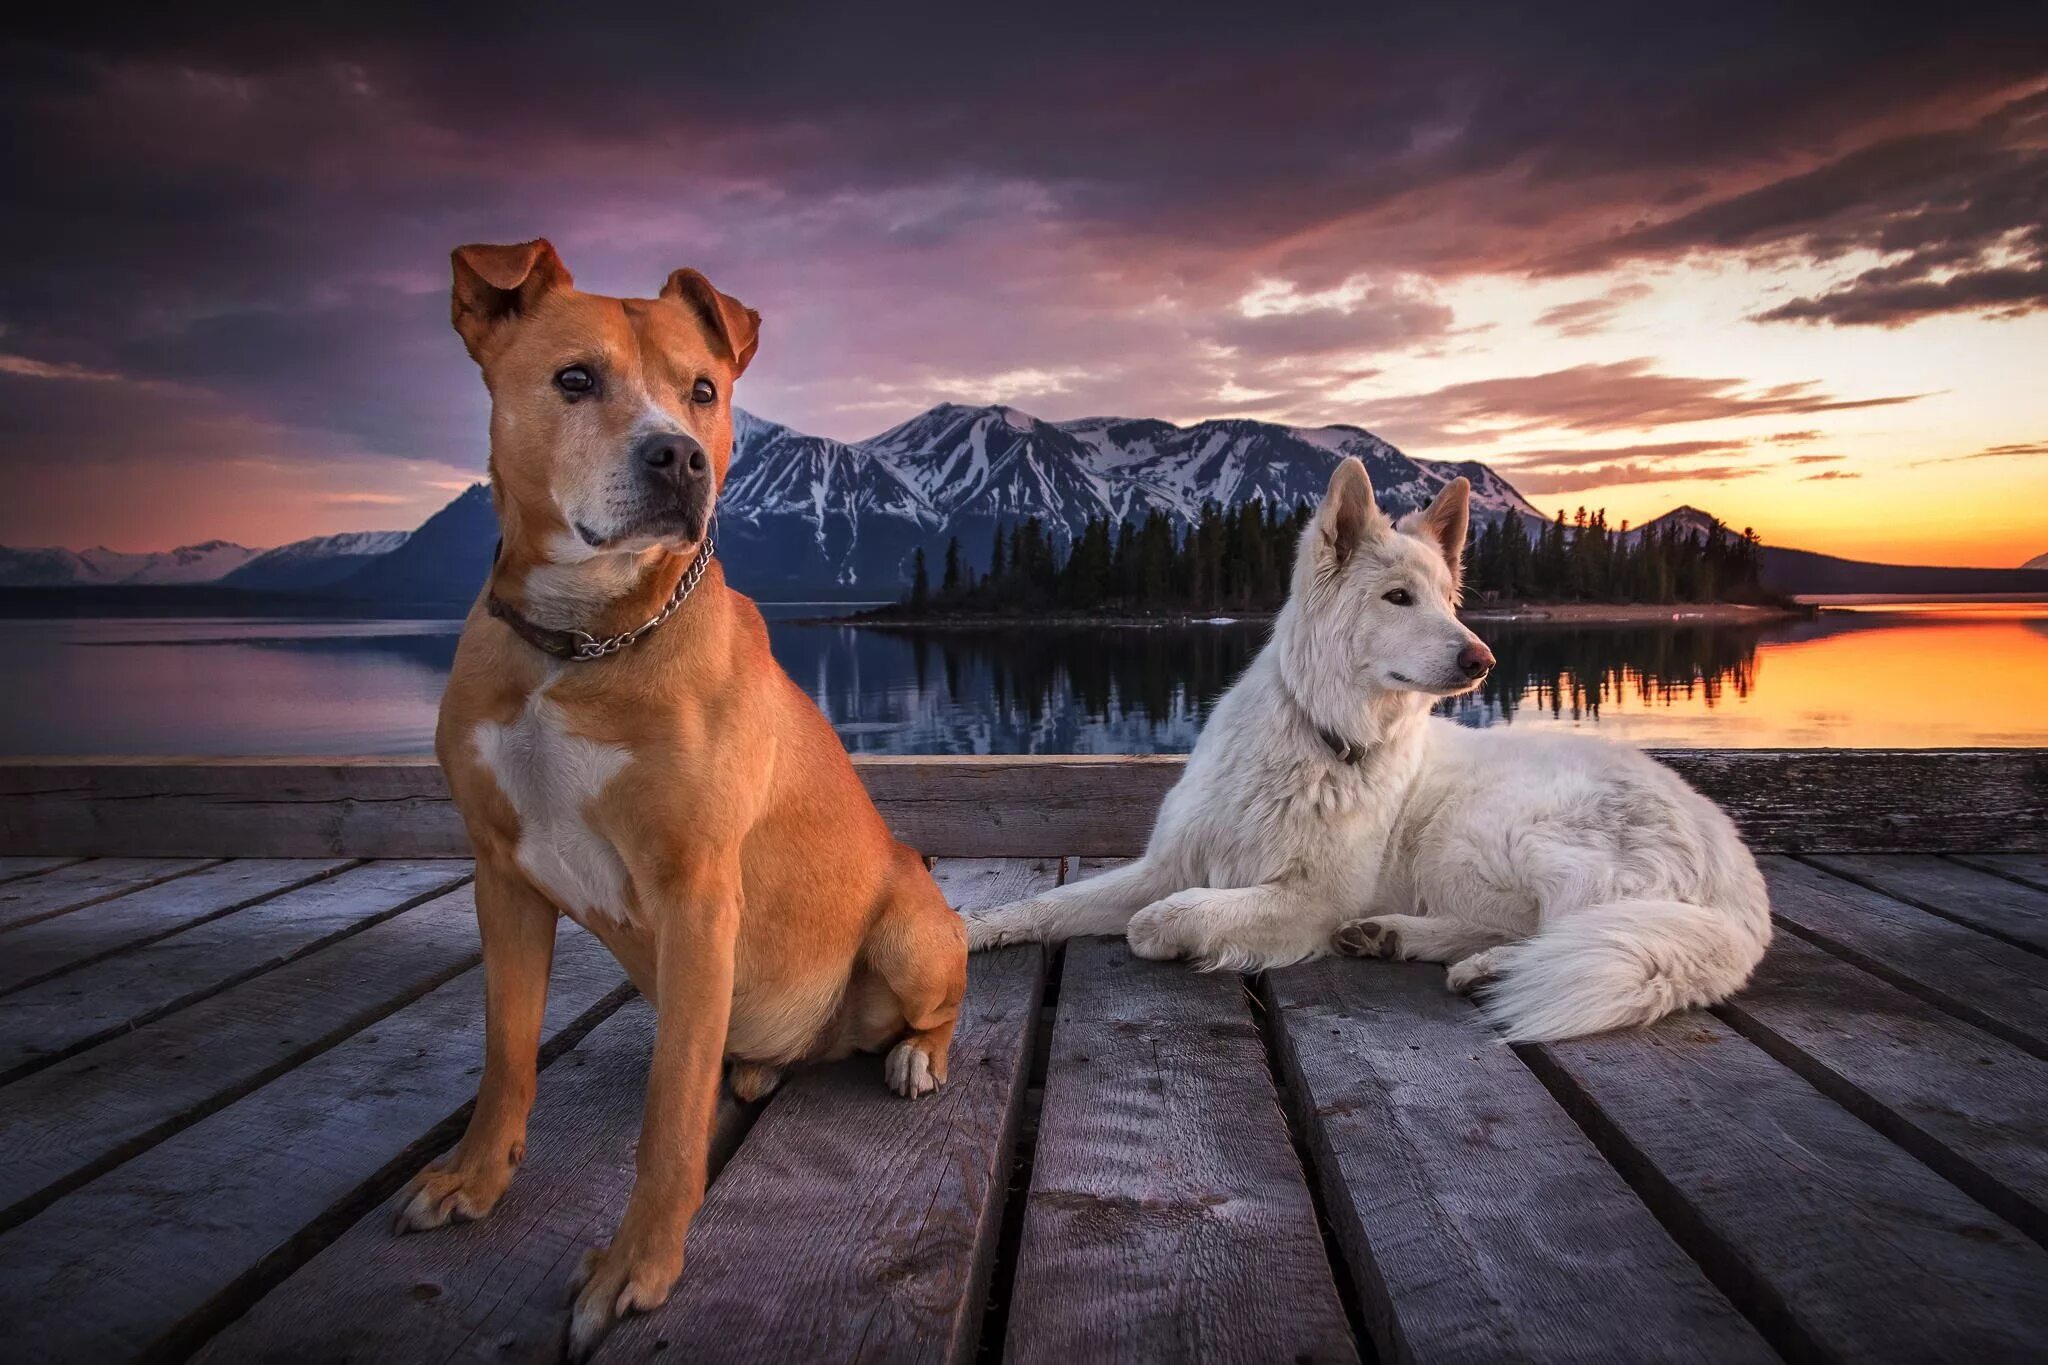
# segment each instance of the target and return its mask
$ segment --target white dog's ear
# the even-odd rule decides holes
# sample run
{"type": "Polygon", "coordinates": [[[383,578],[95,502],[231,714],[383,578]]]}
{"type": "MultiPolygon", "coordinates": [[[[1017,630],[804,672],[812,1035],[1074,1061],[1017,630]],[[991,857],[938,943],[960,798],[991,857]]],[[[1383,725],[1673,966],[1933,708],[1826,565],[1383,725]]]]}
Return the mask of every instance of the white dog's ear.
{"type": "Polygon", "coordinates": [[[488,339],[500,326],[530,309],[548,293],[573,287],[572,277],[546,238],[512,245],[472,244],[456,248],[452,254],[453,280],[451,299],[451,320],[473,358],[480,359],[488,339]]]}
{"type": "Polygon", "coordinates": [[[1468,535],[1470,488],[1469,480],[1461,475],[1445,486],[1428,507],[1413,516],[1412,528],[1438,546],[1455,582],[1462,581],[1462,559],[1468,535]]]}
{"type": "Polygon", "coordinates": [[[1378,509],[1368,475],[1361,461],[1349,456],[1333,469],[1324,499],[1317,514],[1317,545],[1331,567],[1342,567],[1367,539],[1385,529],[1385,519],[1378,509]]]}

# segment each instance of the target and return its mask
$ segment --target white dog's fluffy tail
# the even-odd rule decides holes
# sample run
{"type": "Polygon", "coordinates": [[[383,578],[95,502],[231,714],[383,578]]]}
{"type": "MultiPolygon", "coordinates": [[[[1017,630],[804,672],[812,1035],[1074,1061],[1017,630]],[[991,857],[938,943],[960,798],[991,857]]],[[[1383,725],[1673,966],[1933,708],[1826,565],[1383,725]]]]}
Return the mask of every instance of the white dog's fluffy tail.
{"type": "Polygon", "coordinates": [[[1770,936],[1768,908],[1759,895],[1758,904],[1719,909],[1677,901],[1635,900],[1590,905],[1556,917],[1528,940],[1491,950],[1495,976],[1485,989],[1482,1010],[1511,1043],[1555,1041],[1649,1023],[1679,1009],[1715,1003],[1741,989],[1762,957],[1770,936]]]}

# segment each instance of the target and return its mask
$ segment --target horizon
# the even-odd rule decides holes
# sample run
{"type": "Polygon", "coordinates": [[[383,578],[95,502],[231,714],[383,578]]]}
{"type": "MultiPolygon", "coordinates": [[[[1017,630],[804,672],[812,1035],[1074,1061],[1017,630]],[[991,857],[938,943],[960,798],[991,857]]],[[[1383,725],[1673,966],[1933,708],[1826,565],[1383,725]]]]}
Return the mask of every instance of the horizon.
{"type": "Polygon", "coordinates": [[[1777,545],[1878,562],[2011,568],[2048,551],[2048,175],[2048,13],[1991,5],[1964,25],[1924,11],[1864,15],[1853,30],[1765,5],[1659,17],[1590,4],[1550,15],[1437,9],[1221,24],[1232,12],[1032,18],[704,15],[688,26],[693,63],[629,25],[494,25],[411,11],[142,17],[118,26],[46,14],[0,47],[7,68],[8,178],[38,191],[0,226],[0,396],[14,419],[0,436],[0,543],[23,548],[230,542],[266,548],[317,535],[412,528],[485,473],[485,394],[446,321],[447,252],[458,243],[548,236],[592,292],[647,295],[674,266],[693,265],[765,315],[760,358],[738,386],[738,404],[804,433],[859,441],[947,400],[1011,406],[1053,423],[1100,415],[1362,427],[1418,460],[1483,462],[1540,508],[1600,507],[1635,524],[1689,504],[1777,545]]]}

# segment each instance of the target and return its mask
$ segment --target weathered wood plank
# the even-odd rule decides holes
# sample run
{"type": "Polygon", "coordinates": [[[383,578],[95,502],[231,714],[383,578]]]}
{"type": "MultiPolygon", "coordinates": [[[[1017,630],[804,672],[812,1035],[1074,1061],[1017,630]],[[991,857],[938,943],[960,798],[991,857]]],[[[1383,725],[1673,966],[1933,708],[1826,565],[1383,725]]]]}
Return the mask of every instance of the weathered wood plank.
{"type": "MultiPolygon", "coordinates": [[[[65,759],[0,761],[0,854],[181,854],[227,856],[467,856],[467,843],[440,772],[431,759],[65,759]]],[[[1653,754],[1726,806],[1755,847],[1805,852],[1916,851],[2048,851],[2048,750],[1660,750],[1653,754]]],[[[860,757],[854,764],[898,836],[928,855],[1037,857],[1055,848],[1086,856],[1131,856],[1141,851],[1159,801],[1182,771],[1177,756],[860,757]]]]}
{"type": "MultiPolygon", "coordinates": [[[[388,1365],[466,1361],[481,1365],[556,1365],[567,1315],[564,1288],[586,1249],[609,1240],[634,1178],[634,1150],[655,1025],[653,1005],[636,997],[543,1071],[530,1123],[526,1158],[511,1188],[487,1219],[404,1237],[391,1231],[403,1189],[362,1219],[218,1336],[194,1358],[199,1362],[292,1361],[373,1361],[388,1365]]],[[[722,1095],[712,1149],[714,1178],[760,1106],[744,1106],[722,1095]]]]}
{"type": "MultiPolygon", "coordinates": [[[[1010,1149],[1023,1097],[1044,974],[1044,953],[1034,946],[975,956],[945,1088],[934,1096],[908,1103],[884,1088],[877,1059],[867,1058],[796,1072],[774,1097],[712,1190],[689,1235],[683,1277],[669,1305],[621,1325],[599,1351],[599,1361],[966,1361],[974,1352],[986,1274],[994,1251],[1010,1149]]],[[[1057,864],[940,863],[936,873],[955,906],[993,904],[1055,885],[1057,864]]]]}
{"type": "Polygon", "coordinates": [[[1755,1331],[1680,1248],[1538,1080],[1487,1032],[1470,1003],[1447,992],[1438,965],[1320,961],[1269,975],[1265,989],[1281,1034],[1280,1052],[1329,1214],[1381,1360],[1439,1362],[1646,1360],[1709,1362],[1776,1359],[1755,1331]]]}
{"type": "Polygon", "coordinates": [[[31,877],[0,884],[0,930],[11,930],[209,866],[210,859],[181,857],[106,857],[75,863],[31,877]]]}
{"type": "Polygon", "coordinates": [[[1717,1011],[1739,1031],[2038,1242],[2048,1243],[2048,1063],[2010,1046],[1794,936],[1782,935],[1745,991],[1717,1011]]]}
{"type": "Polygon", "coordinates": [[[1759,859],[1769,886],[1773,909],[1780,922],[1850,962],[2039,1057],[2048,1058],[2048,975],[2037,956],[1965,926],[1791,859],[1769,856],[1759,859]]]}
{"type": "Polygon", "coordinates": [[[375,862],[337,875],[0,998],[0,1083],[81,1050],[119,1030],[133,1027],[315,949],[457,885],[469,875],[470,864],[456,860],[375,862]]]}
{"type": "Polygon", "coordinates": [[[0,1228],[13,1225],[56,1196],[330,1046],[476,963],[480,955],[472,889],[464,886],[299,959],[0,1088],[0,1228]]]}
{"type": "Polygon", "coordinates": [[[1966,865],[2020,882],[2039,890],[2048,890],[2048,853],[2025,853],[1991,854],[1958,852],[1948,855],[1955,860],[1966,865]]]}
{"type": "Polygon", "coordinates": [[[13,881],[70,864],[80,860],[72,857],[24,856],[0,856],[0,882],[13,881]]]}
{"type": "Polygon", "coordinates": [[[1930,912],[1954,919],[2021,947],[2048,954],[2048,893],[1933,855],[1893,854],[1885,855],[1817,855],[1808,860],[1827,871],[1930,912]]]}
{"type": "Polygon", "coordinates": [[[5,954],[0,956],[0,994],[10,991],[124,949],[139,946],[211,918],[320,879],[351,865],[347,859],[241,859],[220,864],[18,929],[7,936],[5,954]]]}
{"type": "Polygon", "coordinates": [[[1120,940],[1075,940],[1066,948],[1031,1185],[1012,1291],[1005,1359],[1014,1362],[1133,1361],[1353,1361],[1357,1354],[1241,978],[1137,959],[1120,940]]]}
{"type": "Polygon", "coordinates": [[[2048,1349],[2048,1253],[1712,1016],[1690,1011],[1649,1028],[1520,1050],[1690,1251],[1779,1349],[1792,1358],[1914,1362],[2035,1358],[2048,1349]]]}
{"type": "MultiPolygon", "coordinates": [[[[482,1050],[482,971],[476,968],[63,1198],[0,1237],[0,1315],[17,1359],[102,1362],[147,1354],[168,1359],[190,1350],[412,1172],[446,1138],[449,1125],[473,1099],[482,1050]]],[[[591,936],[570,928],[560,937],[544,1035],[564,1048],[615,1007],[627,991],[615,962],[591,936]]]]}

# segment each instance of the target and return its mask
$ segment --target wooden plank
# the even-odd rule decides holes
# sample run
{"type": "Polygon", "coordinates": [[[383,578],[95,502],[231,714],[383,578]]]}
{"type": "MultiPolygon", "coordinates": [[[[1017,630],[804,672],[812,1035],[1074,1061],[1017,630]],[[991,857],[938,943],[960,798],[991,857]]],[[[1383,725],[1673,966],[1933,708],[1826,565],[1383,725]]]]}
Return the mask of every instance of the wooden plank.
{"type": "Polygon", "coordinates": [[[71,864],[79,859],[67,857],[29,856],[0,856],[0,882],[12,881],[71,864]]]}
{"type": "Polygon", "coordinates": [[[1773,909],[1780,922],[1848,961],[2035,1055],[2048,1059],[2048,975],[2037,956],[1967,927],[1791,859],[1767,856],[1759,860],[1769,886],[1773,909]]]}
{"type": "Polygon", "coordinates": [[[1031,1183],[1011,1299],[1005,1359],[1012,1362],[1133,1361],[1354,1361],[1358,1358],[1242,979],[1134,958],[1120,940],[1084,939],[1067,946],[1031,1183]]]}
{"type": "Polygon", "coordinates": [[[472,889],[464,886],[331,945],[0,1088],[0,1228],[11,1226],[72,1187],[255,1088],[473,965],[480,955],[472,889]]]}
{"type": "Polygon", "coordinates": [[[469,875],[470,864],[454,860],[373,862],[135,949],[0,998],[0,1082],[5,1082],[78,1051],[122,1029],[131,1028],[313,950],[460,884],[469,875]]]}
{"type": "MultiPolygon", "coordinates": [[[[511,1188],[487,1218],[416,1236],[394,1236],[391,1225],[405,1191],[393,1195],[206,1345],[196,1361],[228,1363],[255,1360],[418,1362],[475,1362],[479,1365],[556,1365],[567,1315],[563,1289],[586,1249],[610,1239],[634,1177],[634,1150],[655,1023],[653,1005],[634,998],[544,1071],[529,1128],[527,1155],[511,1188]]],[[[744,1106],[722,1096],[713,1146],[713,1178],[760,1106],[744,1106]]]]}
{"type": "Polygon", "coordinates": [[[214,917],[326,877],[351,865],[347,859],[239,859],[210,867],[19,929],[7,936],[5,957],[0,957],[0,993],[14,990],[127,948],[136,947],[214,917]]]}
{"type": "Polygon", "coordinates": [[[0,885],[0,930],[11,930],[209,866],[209,859],[180,857],[107,857],[72,864],[31,877],[0,885]]]}
{"type": "Polygon", "coordinates": [[[1714,1017],[1691,1011],[1639,1030],[1520,1050],[1686,1247],[1782,1353],[1797,1359],[1920,1362],[2037,1358],[2048,1349],[2048,1253],[1714,1017]]]}
{"type": "Polygon", "coordinates": [[[2048,954],[2048,892],[1932,855],[1894,854],[1890,855],[1818,855],[1809,859],[1813,864],[1856,883],[1929,911],[1961,922],[2013,944],[2048,954]]]}
{"type": "Polygon", "coordinates": [[[1960,863],[2016,881],[2040,890],[2048,890],[2048,853],[2011,853],[2007,854],[1953,853],[1949,856],[1960,863]]]}
{"type": "Polygon", "coordinates": [[[2048,1063],[2018,1050],[1796,937],[1780,936],[1746,990],[1718,1010],[1739,1031],[2036,1241],[2048,1244],[2048,1063]]]}
{"type": "MultiPolygon", "coordinates": [[[[467,842],[439,770],[430,759],[25,759],[0,762],[0,855],[179,854],[226,856],[467,856],[467,842]]],[[[1803,852],[1939,851],[1958,848],[2021,852],[2048,852],[2048,749],[2021,750],[1660,750],[1652,753],[1726,807],[1755,847],[1803,852]]],[[[930,856],[1033,856],[1054,848],[1089,856],[1131,856],[1141,851],[1159,801],[1181,774],[1179,756],[858,756],[854,765],[899,837],[930,856]]]]}
{"type": "MultiPolygon", "coordinates": [[[[974,956],[946,1087],[933,1097],[907,1102],[884,1088],[878,1058],[861,1058],[795,1073],[774,1097],[712,1190],[690,1231],[683,1279],[666,1307],[623,1323],[599,1350],[599,1361],[966,1361],[974,1354],[985,1280],[995,1247],[1009,1153],[1023,1099],[1044,974],[1044,953],[1034,945],[974,956]]],[[[994,904],[1055,885],[1056,863],[941,863],[936,874],[955,905],[994,904]]]]}
{"type": "MultiPolygon", "coordinates": [[[[482,970],[477,968],[63,1198],[0,1237],[0,1321],[7,1322],[10,1353],[18,1359],[95,1361],[184,1355],[405,1179],[441,1144],[473,1098],[482,1050],[482,970]]],[[[614,1008],[627,992],[616,964],[592,936],[572,928],[560,938],[544,1033],[556,1051],[571,1044],[614,1008]]]]}
{"type": "Polygon", "coordinates": [[[1438,965],[1324,961],[1269,974],[1265,991],[1280,1035],[1280,1055],[1330,1218],[1381,1360],[1447,1362],[1628,1360],[1703,1361],[1774,1360],[1774,1352],[1680,1248],[1539,1081],[1486,1033],[1470,1003],[1447,992],[1438,965]]]}

